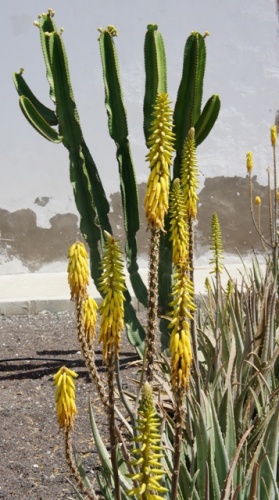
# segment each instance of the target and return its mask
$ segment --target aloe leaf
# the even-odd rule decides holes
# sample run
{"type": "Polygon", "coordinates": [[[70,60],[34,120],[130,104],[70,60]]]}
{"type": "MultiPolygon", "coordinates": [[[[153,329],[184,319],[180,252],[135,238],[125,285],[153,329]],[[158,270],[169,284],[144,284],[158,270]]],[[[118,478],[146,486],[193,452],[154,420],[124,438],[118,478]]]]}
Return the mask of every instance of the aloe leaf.
{"type": "Polygon", "coordinates": [[[250,426],[246,431],[241,438],[238,444],[235,454],[231,463],[222,493],[221,500],[230,500],[231,485],[232,485],[233,480],[233,476],[235,468],[237,465],[240,453],[241,453],[244,443],[247,438],[253,427],[254,426],[250,426]]]}
{"type": "Polygon", "coordinates": [[[86,474],[84,467],[83,467],[80,455],[75,450],[73,451],[75,462],[77,467],[81,478],[88,491],[92,491],[92,486],[86,474]]]}
{"type": "Polygon", "coordinates": [[[89,399],[89,414],[92,433],[98,453],[103,468],[105,473],[106,477],[112,478],[113,474],[112,470],[112,466],[109,454],[99,433],[98,428],[96,423],[92,406],[90,398],[89,399]]]}
{"type": "Polygon", "coordinates": [[[19,96],[23,96],[28,99],[37,111],[47,123],[51,126],[56,126],[58,123],[57,117],[54,111],[46,106],[38,100],[29,87],[26,82],[22,75],[22,72],[16,73],[16,71],[13,75],[13,80],[17,91],[19,96]]]}
{"type": "MultiPolygon", "coordinates": [[[[265,432],[263,441],[264,449],[266,456],[262,462],[260,468],[260,476],[264,481],[268,494],[268,498],[271,500],[278,498],[278,487],[276,484],[276,478],[278,467],[278,458],[279,436],[279,404],[278,402],[273,415],[265,432]]],[[[261,482],[260,493],[260,499],[263,494],[263,487],[261,482]]]]}
{"type": "Polygon", "coordinates": [[[202,111],[202,112],[194,126],[195,128],[195,138],[197,146],[201,144],[206,138],[209,134],[215,123],[218,117],[221,105],[219,96],[215,94],[209,98],[205,106],[202,111]]]}
{"type": "Polygon", "coordinates": [[[127,259],[127,268],[131,276],[131,283],[135,292],[137,299],[146,306],[147,304],[147,291],[141,277],[138,272],[137,257],[137,249],[136,234],[139,229],[139,203],[138,190],[131,152],[128,137],[128,130],[126,113],[120,81],[117,53],[111,30],[102,30],[99,40],[105,90],[105,104],[108,116],[108,127],[110,135],[115,142],[117,150],[116,155],[118,163],[124,222],[124,225],[127,237],[125,247],[127,259]]]}
{"type": "Polygon", "coordinates": [[[19,99],[19,104],[22,111],[25,117],[34,128],[38,132],[45,138],[54,143],[60,143],[62,140],[62,138],[55,129],[52,128],[39,113],[28,98],[22,95],[19,99]]]}
{"type": "Polygon", "coordinates": [[[201,498],[204,498],[205,491],[206,469],[206,465],[208,456],[208,452],[209,440],[207,428],[207,423],[205,419],[205,413],[203,408],[195,401],[193,408],[193,419],[195,432],[194,433],[196,440],[196,452],[197,470],[199,470],[199,475],[197,479],[198,485],[198,490],[201,498]]]}
{"type": "Polygon", "coordinates": [[[157,94],[163,92],[167,92],[166,56],[165,53],[164,42],[161,34],[158,30],[158,26],[155,24],[148,24],[144,45],[145,75],[146,73],[144,103],[144,132],[146,143],[148,142],[152,118],[153,109],[157,94]]]}
{"type": "Polygon", "coordinates": [[[223,438],[218,420],[216,411],[214,403],[211,398],[211,406],[213,431],[214,435],[215,457],[215,461],[217,474],[220,485],[223,485],[229,469],[229,461],[225,443],[223,438]]]}

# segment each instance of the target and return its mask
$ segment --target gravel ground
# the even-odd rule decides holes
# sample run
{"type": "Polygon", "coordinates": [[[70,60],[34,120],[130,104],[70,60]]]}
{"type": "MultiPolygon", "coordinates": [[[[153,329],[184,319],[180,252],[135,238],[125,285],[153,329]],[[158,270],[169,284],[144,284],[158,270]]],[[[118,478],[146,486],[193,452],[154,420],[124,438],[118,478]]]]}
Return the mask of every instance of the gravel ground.
{"type": "MultiPolygon", "coordinates": [[[[0,499],[37,500],[64,499],[76,498],[69,482],[70,474],[64,457],[63,436],[58,430],[55,413],[54,396],[55,389],[52,385],[52,377],[63,364],[74,370],[80,375],[77,381],[77,399],[78,415],[76,421],[74,435],[74,445],[80,454],[89,478],[94,484],[95,480],[94,470],[98,464],[91,433],[88,415],[88,396],[92,399],[96,417],[100,429],[106,435],[106,418],[100,409],[97,394],[90,380],[81,355],[76,335],[75,318],[74,313],[51,314],[46,312],[33,316],[0,316],[0,334],[1,348],[0,371],[1,394],[0,407],[0,499]]],[[[123,337],[121,353],[122,378],[128,381],[132,370],[126,365],[135,359],[135,351],[123,337]]],[[[102,372],[101,352],[96,348],[96,362],[102,372]]]]}

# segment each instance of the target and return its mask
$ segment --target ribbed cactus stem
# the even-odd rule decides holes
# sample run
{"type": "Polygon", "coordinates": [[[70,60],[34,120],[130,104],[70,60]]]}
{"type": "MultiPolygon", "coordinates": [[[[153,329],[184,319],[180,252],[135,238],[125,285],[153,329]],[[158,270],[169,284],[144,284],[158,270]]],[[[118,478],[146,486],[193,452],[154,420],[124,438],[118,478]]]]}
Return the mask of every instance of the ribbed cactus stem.
{"type": "Polygon", "coordinates": [[[155,348],[155,343],[157,327],[158,294],[158,269],[159,255],[160,233],[160,229],[155,229],[151,229],[150,244],[149,265],[148,288],[148,297],[147,320],[146,345],[145,351],[146,359],[146,377],[150,383],[153,379],[154,360],[155,348]]]}
{"type": "Polygon", "coordinates": [[[98,500],[98,496],[92,491],[90,492],[86,487],[82,479],[78,469],[76,465],[75,460],[73,455],[72,442],[71,435],[72,437],[72,431],[68,429],[64,430],[65,448],[65,455],[67,463],[73,475],[75,480],[81,491],[85,494],[85,498],[89,500],[98,500]]]}

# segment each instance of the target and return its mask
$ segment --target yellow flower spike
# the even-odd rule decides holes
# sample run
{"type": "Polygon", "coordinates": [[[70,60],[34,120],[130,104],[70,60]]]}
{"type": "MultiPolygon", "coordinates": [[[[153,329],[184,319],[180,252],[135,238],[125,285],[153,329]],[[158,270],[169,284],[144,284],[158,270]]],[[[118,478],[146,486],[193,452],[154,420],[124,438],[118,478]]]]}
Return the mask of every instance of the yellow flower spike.
{"type": "Polygon", "coordinates": [[[92,343],[94,341],[95,335],[95,330],[97,319],[97,314],[98,306],[96,302],[93,298],[88,296],[83,303],[83,319],[84,329],[87,340],[88,343],[92,343]]]}
{"type": "Polygon", "coordinates": [[[180,391],[185,392],[189,382],[192,359],[192,353],[190,335],[189,320],[193,318],[192,313],[195,309],[195,305],[193,300],[194,292],[193,286],[189,278],[186,266],[178,266],[174,278],[174,282],[172,294],[173,299],[169,306],[172,308],[171,316],[171,320],[168,327],[171,331],[170,343],[171,365],[171,383],[174,392],[180,391]]]}
{"type": "Polygon", "coordinates": [[[272,147],[275,147],[277,144],[277,134],[278,134],[277,130],[277,126],[275,125],[273,125],[270,129],[270,133],[271,143],[272,147]]]}
{"type": "Polygon", "coordinates": [[[196,219],[197,215],[197,204],[198,198],[197,194],[198,182],[197,155],[196,154],[195,129],[192,127],[189,132],[184,142],[183,147],[182,157],[181,172],[181,183],[182,191],[184,195],[186,207],[186,213],[188,217],[192,219],[196,219]]]}
{"type": "Polygon", "coordinates": [[[87,295],[87,288],[89,284],[89,277],[88,256],[84,244],[80,242],[76,242],[69,248],[68,255],[68,282],[70,287],[71,293],[71,299],[76,301],[82,299],[84,299],[87,295]]]}
{"type": "Polygon", "coordinates": [[[260,196],[256,196],[255,199],[255,204],[258,206],[262,205],[261,204],[261,197],[260,196]]]}
{"type": "Polygon", "coordinates": [[[170,241],[172,241],[172,259],[174,264],[176,265],[180,263],[186,262],[188,255],[189,250],[188,233],[186,222],[186,209],[183,197],[180,186],[180,181],[177,177],[173,182],[172,188],[170,194],[170,206],[169,210],[170,220],[170,241]]]}
{"type": "Polygon", "coordinates": [[[276,195],[277,202],[279,202],[279,190],[278,192],[277,190],[276,195]]]}
{"type": "Polygon", "coordinates": [[[109,233],[105,232],[105,246],[104,253],[101,264],[102,273],[100,279],[100,289],[103,294],[103,299],[100,308],[100,316],[101,314],[99,343],[103,343],[103,358],[106,363],[109,354],[113,352],[118,356],[121,331],[124,327],[124,301],[125,279],[122,255],[118,241],[113,238],[109,233]]]}
{"type": "Polygon", "coordinates": [[[172,131],[172,111],[170,107],[170,102],[167,93],[158,93],[154,107],[153,116],[154,118],[151,124],[150,133],[150,138],[148,142],[149,152],[146,158],[149,163],[151,171],[148,179],[145,200],[145,211],[148,223],[152,227],[162,229],[164,228],[164,219],[168,209],[169,187],[169,169],[171,164],[172,158],[174,139],[174,135],[172,131]]]}
{"type": "Polygon", "coordinates": [[[162,497],[156,493],[167,493],[167,489],[161,486],[160,482],[165,473],[162,465],[159,460],[163,455],[156,452],[162,450],[160,442],[161,438],[160,431],[160,421],[157,416],[154,404],[151,385],[146,381],[142,390],[142,397],[140,403],[138,412],[137,429],[138,435],[134,440],[138,445],[132,452],[140,457],[131,463],[138,470],[133,474],[129,475],[133,481],[138,482],[140,485],[126,492],[129,497],[135,495],[139,500],[163,500],[164,497],[162,497]]]}
{"type": "Polygon", "coordinates": [[[69,430],[73,428],[75,416],[77,412],[75,402],[75,386],[74,379],[78,377],[78,374],[64,366],[59,369],[59,370],[53,377],[53,385],[56,385],[56,392],[55,396],[57,417],[60,429],[69,430]]]}
{"type": "Polygon", "coordinates": [[[253,153],[250,151],[249,150],[246,154],[246,164],[247,172],[250,173],[251,173],[251,172],[253,168],[253,153]]]}
{"type": "Polygon", "coordinates": [[[215,212],[212,217],[211,228],[211,244],[210,249],[212,252],[212,257],[209,263],[214,265],[214,269],[210,272],[215,273],[221,273],[223,269],[222,258],[223,260],[223,247],[221,230],[219,221],[218,217],[215,212]]]}

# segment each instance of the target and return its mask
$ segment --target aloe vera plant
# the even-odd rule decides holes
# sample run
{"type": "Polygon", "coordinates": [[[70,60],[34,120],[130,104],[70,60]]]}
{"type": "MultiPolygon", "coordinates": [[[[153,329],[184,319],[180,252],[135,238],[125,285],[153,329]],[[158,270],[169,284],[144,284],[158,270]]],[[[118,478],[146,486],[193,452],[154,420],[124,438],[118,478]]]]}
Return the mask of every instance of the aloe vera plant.
{"type": "MultiPolygon", "coordinates": [[[[54,13],[50,8],[47,13],[41,14],[35,24],[39,29],[41,43],[46,69],[46,74],[50,89],[49,94],[53,104],[52,108],[48,108],[37,99],[23,77],[23,69],[13,75],[15,86],[19,96],[20,107],[27,120],[43,137],[54,143],[62,142],[69,152],[70,168],[70,177],[78,210],[80,214],[80,229],[90,248],[91,274],[97,286],[100,273],[100,262],[104,239],[104,231],[112,232],[108,214],[109,206],[97,167],[84,139],[70,78],[70,73],[66,51],[61,30],[57,30],[54,20],[54,13]]],[[[120,182],[124,223],[126,234],[125,250],[127,267],[131,283],[137,298],[143,305],[147,306],[147,291],[138,271],[136,234],[139,228],[139,210],[137,185],[128,135],[128,127],[119,69],[115,38],[118,32],[112,25],[100,30],[99,42],[105,89],[105,105],[108,117],[108,131],[115,143],[120,182]]],[[[212,95],[202,109],[202,98],[206,56],[205,36],[193,31],[188,38],[185,46],[182,75],[174,111],[174,128],[176,137],[173,179],[180,176],[180,166],[183,143],[190,128],[195,127],[197,144],[201,143],[210,132],[217,118],[220,107],[220,101],[218,95],[212,95]]],[[[143,121],[146,144],[149,139],[150,122],[155,101],[158,94],[167,91],[167,66],[163,38],[156,25],[148,25],[144,45],[145,72],[146,72],[143,121]]],[[[130,293],[125,291],[125,320],[130,341],[142,355],[145,333],[131,304],[130,293]]],[[[160,261],[162,268],[161,276],[166,275],[166,281],[159,279],[159,301],[162,307],[166,311],[170,289],[171,261],[168,238],[161,237],[160,261]]]]}

